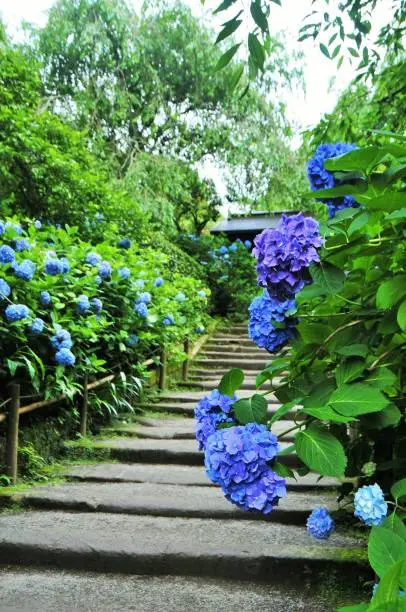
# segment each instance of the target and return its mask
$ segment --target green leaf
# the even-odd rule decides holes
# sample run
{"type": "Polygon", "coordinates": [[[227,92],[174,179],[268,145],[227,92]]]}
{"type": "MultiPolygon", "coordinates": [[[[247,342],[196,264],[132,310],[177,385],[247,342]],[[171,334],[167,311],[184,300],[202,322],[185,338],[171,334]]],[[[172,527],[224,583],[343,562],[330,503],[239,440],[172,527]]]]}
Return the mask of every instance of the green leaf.
{"type": "Polygon", "coordinates": [[[352,184],[345,184],[330,188],[316,191],[318,192],[310,192],[305,194],[305,197],[310,197],[318,199],[334,198],[338,198],[346,195],[350,195],[363,194],[368,188],[368,184],[363,181],[359,181],[352,184]]]}
{"type": "Polygon", "coordinates": [[[15,376],[16,371],[18,367],[22,365],[21,362],[16,361],[9,359],[6,360],[11,376],[15,376]]]}
{"type": "Polygon", "coordinates": [[[254,0],[251,4],[250,8],[251,14],[255,22],[258,26],[263,32],[268,32],[269,29],[268,22],[266,15],[262,9],[260,0],[254,0]]]}
{"type": "Polygon", "coordinates": [[[235,416],[239,422],[244,425],[252,422],[263,423],[263,424],[267,422],[267,402],[264,396],[259,394],[255,394],[249,399],[244,398],[235,402],[234,407],[234,412],[235,416]]]}
{"type": "Polygon", "coordinates": [[[222,69],[228,65],[234,56],[240,46],[241,43],[238,43],[226,51],[219,59],[216,65],[215,70],[216,71],[218,71],[222,69]]]}
{"type": "Polygon", "coordinates": [[[259,41],[256,35],[252,33],[249,33],[248,38],[248,46],[250,54],[254,61],[256,65],[260,70],[264,69],[265,56],[265,52],[263,47],[259,41]]]}
{"type": "Polygon", "coordinates": [[[222,378],[218,388],[219,392],[232,398],[235,392],[239,389],[242,384],[244,380],[244,374],[242,370],[238,368],[233,368],[226,373],[222,378]]]}
{"type": "Polygon", "coordinates": [[[299,432],[296,436],[296,452],[300,459],[311,469],[325,476],[334,476],[339,477],[344,475],[347,462],[343,446],[324,426],[313,422],[305,431],[299,432]]]}
{"type": "Polygon", "coordinates": [[[335,389],[335,385],[329,381],[324,381],[315,387],[314,387],[309,395],[302,400],[301,403],[304,408],[314,408],[323,407],[328,404],[328,400],[332,393],[335,389]]]}
{"type": "Polygon", "coordinates": [[[400,411],[395,404],[390,404],[382,410],[378,412],[368,414],[366,417],[362,418],[362,424],[364,428],[369,429],[383,429],[387,427],[392,427],[398,425],[400,421],[402,416],[400,411]]]}
{"type": "Polygon", "coordinates": [[[406,555],[405,558],[397,562],[390,568],[380,580],[377,591],[373,598],[371,610],[375,610],[375,606],[388,603],[396,599],[398,595],[402,580],[401,581],[402,574],[404,574],[406,570],[406,555]]]}
{"type": "Polygon", "coordinates": [[[351,223],[348,229],[348,235],[350,236],[354,233],[362,228],[367,224],[369,220],[369,215],[365,212],[355,218],[351,223]]]}
{"type": "Polygon", "coordinates": [[[393,192],[376,197],[370,198],[360,192],[359,191],[360,195],[355,194],[356,200],[361,204],[373,210],[381,210],[389,212],[397,210],[402,208],[406,206],[406,193],[397,192],[393,192]]]}
{"type": "Polygon", "coordinates": [[[350,357],[366,357],[369,351],[368,345],[363,344],[352,344],[338,348],[334,351],[340,355],[350,357]]]}
{"type": "Polygon", "coordinates": [[[325,160],[324,165],[326,169],[333,172],[340,171],[364,171],[366,174],[372,168],[379,163],[382,158],[386,155],[387,151],[381,147],[377,146],[369,146],[351,151],[343,155],[325,160]]]}
{"type": "Polygon", "coordinates": [[[399,307],[397,314],[397,320],[398,324],[402,331],[406,331],[406,300],[404,300],[399,307]]]}
{"type": "Polygon", "coordinates": [[[352,417],[342,415],[333,410],[330,406],[326,406],[322,407],[310,408],[305,408],[299,411],[314,417],[321,421],[330,421],[335,422],[346,423],[356,421],[356,419],[352,417]]]}
{"type": "Polygon", "coordinates": [[[319,46],[321,51],[328,59],[331,59],[329,51],[327,47],[322,43],[321,42],[319,46]]]}
{"type": "Polygon", "coordinates": [[[278,408],[272,416],[271,420],[270,421],[270,425],[282,418],[284,416],[297,405],[298,402],[295,400],[292,401],[284,404],[278,408]]]}
{"type": "Polygon", "coordinates": [[[359,57],[359,53],[358,52],[355,48],[349,47],[348,49],[350,53],[353,57],[359,57]]]}
{"type": "Polygon", "coordinates": [[[313,323],[303,320],[298,324],[297,329],[304,342],[307,344],[319,344],[325,340],[330,334],[332,330],[331,327],[320,323],[313,323]]]}
{"type": "Polygon", "coordinates": [[[286,456],[294,453],[296,449],[296,448],[295,444],[291,444],[286,447],[282,448],[283,449],[278,452],[278,456],[286,456]]]}
{"type": "Polygon", "coordinates": [[[222,11],[226,10],[232,6],[237,0],[224,0],[213,12],[214,15],[222,11]]]}
{"type": "Polygon", "coordinates": [[[359,377],[365,368],[365,361],[358,359],[347,359],[337,367],[335,374],[337,385],[340,386],[348,382],[350,382],[359,377]]]}
{"type": "Polygon", "coordinates": [[[309,268],[312,277],[319,287],[324,288],[325,293],[328,294],[334,295],[340,291],[343,285],[345,278],[345,274],[343,270],[327,262],[322,262],[318,265],[312,263],[309,268]]]}
{"type": "Polygon", "coordinates": [[[381,526],[393,531],[403,539],[406,540],[406,527],[404,523],[395,512],[393,512],[387,516],[381,526]]]}
{"type": "Polygon", "coordinates": [[[404,209],[396,210],[390,214],[386,217],[386,220],[395,220],[399,219],[401,220],[406,218],[406,208],[402,208],[404,209]]]}
{"type": "Polygon", "coordinates": [[[376,297],[376,304],[379,309],[389,309],[402,299],[404,295],[406,295],[406,274],[399,274],[385,281],[379,286],[376,297]]]}
{"type": "Polygon", "coordinates": [[[242,20],[235,18],[234,18],[229,21],[223,24],[223,28],[220,32],[216,39],[215,44],[219,43],[223,40],[228,37],[238,29],[242,22],[242,20]]]}
{"type": "Polygon", "coordinates": [[[342,384],[337,390],[332,393],[328,404],[338,413],[354,417],[358,415],[380,411],[388,405],[389,400],[377,389],[364,383],[342,384]]]}
{"type": "Polygon", "coordinates": [[[389,569],[396,563],[406,557],[406,543],[401,537],[392,531],[383,527],[372,527],[368,542],[368,557],[371,567],[381,579],[389,569]]]}
{"type": "Polygon", "coordinates": [[[280,476],[284,478],[294,478],[294,473],[289,467],[282,463],[276,460],[273,464],[272,469],[280,476]]]}
{"type": "Polygon", "coordinates": [[[388,368],[383,365],[372,372],[370,376],[367,379],[368,384],[377,388],[383,391],[397,386],[398,380],[397,375],[388,368]]]}
{"type": "Polygon", "coordinates": [[[391,493],[396,502],[404,497],[406,497],[406,478],[403,478],[392,485],[391,489],[391,493]]]}

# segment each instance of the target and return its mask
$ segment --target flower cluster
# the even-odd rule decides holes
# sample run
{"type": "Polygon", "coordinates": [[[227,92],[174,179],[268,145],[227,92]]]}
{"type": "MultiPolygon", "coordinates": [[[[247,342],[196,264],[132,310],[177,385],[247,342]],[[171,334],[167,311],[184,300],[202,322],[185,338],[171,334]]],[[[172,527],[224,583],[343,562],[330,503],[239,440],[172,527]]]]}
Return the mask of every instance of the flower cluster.
{"type": "MultiPolygon", "coordinates": [[[[335,178],[334,174],[325,169],[324,160],[342,155],[356,149],[356,145],[341,143],[323,144],[318,147],[313,157],[309,160],[307,168],[308,176],[312,191],[316,191],[336,187],[340,182],[335,178]]],[[[326,199],[321,200],[327,204],[330,219],[334,217],[337,211],[345,208],[358,206],[355,200],[352,196],[346,196],[342,198],[326,199]]]]}
{"type": "Polygon", "coordinates": [[[174,325],[175,322],[173,316],[169,314],[163,318],[163,325],[168,326],[174,325]]]}
{"type": "Polygon", "coordinates": [[[9,285],[5,280],[0,278],[0,299],[2,300],[10,296],[11,290],[10,286],[9,285]]]}
{"type": "Polygon", "coordinates": [[[364,486],[357,490],[354,498],[355,516],[363,521],[367,526],[378,526],[382,523],[388,512],[388,506],[386,501],[385,501],[383,492],[379,485],[375,483],[376,484],[364,486]]]}
{"type": "Polygon", "coordinates": [[[36,266],[31,260],[27,259],[19,263],[13,262],[13,269],[17,277],[22,279],[26,281],[30,281],[33,277],[36,269],[36,266]]]}
{"type": "Polygon", "coordinates": [[[20,304],[9,304],[5,310],[5,316],[9,322],[15,322],[24,319],[28,317],[30,313],[29,309],[26,305],[20,304]]]}
{"type": "Polygon", "coordinates": [[[45,271],[47,275],[54,276],[69,272],[69,263],[67,259],[63,258],[59,259],[51,253],[47,257],[45,263],[45,271]]]}
{"type": "Polygon", "coordinates": [[[128,249],[131,247],[131,240],[128,238],[124,238],[118,242],[118,246],[119,248],[128,249]]]}
{"type": "Polygon", "coordinates": [[[232,398],[220,393],[216,388],[209,395],[202,398],[197,404],[195,408],[196,428],[196,438],[198,442],[200,451],[204,449],[209,436],[216,431],[217,427],[220,423],[235,423],[232,414],[234,403],[237,399],[236,395],[232,398]]]}
{"type": "Polygon", "coordinates": [[[280,497],[286,495],[286,484],[284,479],[276,474],[269,466],[268,462],[275,458],[279,450],[277,439],[265,426],[254,423],[250,423],[244,426],[237,426],[218,430],[207,438],[205,450],[205,465],[208,476],[215,484],[219,484],[228,500],[247,511],[260,511],[267,515],[278,502],[280,497]]]}
{"type": "Polygon", "coordinates": [[[307,530],[310,535],[317,539],[323,540],[328,538],[335,528],[335,524],[328,511],[325,507],[317,507],[313,509],[313,510],[307,520],[307,530]]]}
{"type": "Polygon", "coordinates": [[[14,261],[15,257],[15,251],[10,246],[6,245],[2,245],[0,248],[0,263],[4,264],[11,263],[14,261]]]}
{"type": "Polygon", "coordinates": [[[71,351],[73,344],[72,340],[71,335],[68,331],[58,326],[56,329],[56,334],[51,337],[51,344],[55,351],[55,360],[59,365],[68,366],[74,366],[76,359],[74,355],[71,351]]]}
{"type": "Polygon", "coordinates": [[[250,318],[248,328],[249,336],[259,348],[264,348],[270,352],[275,352],[290,340],[294,336],[295,330],[296,319],[285,316],[295,311],[295,299],[278,300],[270,296],[265,290],[262,295],[254,299],[249,308],[250,318]],[[283,327],[277,325],[283,322],[283,327]]]}

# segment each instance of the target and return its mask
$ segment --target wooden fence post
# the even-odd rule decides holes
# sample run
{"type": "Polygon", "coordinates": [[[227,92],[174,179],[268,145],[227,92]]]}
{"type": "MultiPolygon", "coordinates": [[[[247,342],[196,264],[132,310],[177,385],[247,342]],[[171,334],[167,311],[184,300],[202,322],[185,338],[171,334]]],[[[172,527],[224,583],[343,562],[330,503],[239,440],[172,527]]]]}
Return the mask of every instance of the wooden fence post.
{"type": "Polygon", "coordinates": [[[84,437],[87,435],[88,408],[88,376],[89,375],[85,374],[84,379],[84,383],[83,394],[80,409],[80,435],[84,437]]]}
{"type": "Polygon", "coordinates": [[[158,385],[160,390],[164,390],[166,386],[166,372],[167,368],[166,353],[165,348],[163,348],[160,355],[160,359],[159,376],[158,385]]]}
{"type": "Polygon", "coordinates": [[[8,418],[8,423],[6,449],[7,474],[10,478],[13,485],[16,484],[18,469],[18,447],[19,425],[20,392],[20,384],[10,384],[10,396],[11,400],[9,405],[8,418]]]}
{"type": "Polygon", "coordinates": [[[189,357],[190,343],[188,338],[184,338],[184,351],[186,354],[186,358],[182,365],[182,381],[186,381],[188,377],[189,367],[189,357]]]}

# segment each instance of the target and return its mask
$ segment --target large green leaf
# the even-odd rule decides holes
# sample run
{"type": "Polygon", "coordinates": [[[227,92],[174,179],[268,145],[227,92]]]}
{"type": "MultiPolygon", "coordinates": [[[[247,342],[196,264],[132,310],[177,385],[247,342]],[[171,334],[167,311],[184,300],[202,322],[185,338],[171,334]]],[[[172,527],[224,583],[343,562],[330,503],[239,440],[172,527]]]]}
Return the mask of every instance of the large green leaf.
{"type": "Polygon", "coordinates": [[[368,414],[361,418],[362,426],[368,429],[383,429],[389,427],[397,426],[401,419],[402,415],[400,411],[396,405],[390,403],[382,410],[378,412],[368,414]]]}
{"type": "Polygon", "coordinates": [[[267,402],[264,396],[259,394],[254,394],[251,398],[238,400],[234,405],[234,412],[235,416],[239,422],[244,425],[248,423],[256,422],[261,423],[266,423],[267,419],[267,402]]]}
{"type": "Polygon", "coordinates": [[[380,581],[376,593],[373,598],[371,610],[373,610],[380,605],[390,603],[398,597],[401,583],[401,577],[404,573],[406,569],[406,555],[405,558],[396,563],[388,570],[380,581]]]}
{"type": "Polygon", "coordinates": [[[388,368],[383,365],[375,370],[371,373],[367,380],[368,384],[377,388],[383,391],[397,386],[398,382],[397,375],[388,368]]]}
{"type": "Polygon", "coordinates": [[[343,155],[325,160],[324,164],[326,169],[330,171],[363,171],[367,173],[381,161],[393,149],[377,146],[367,146],[349,152],[343,155]]]}
{"type": "Polygon", "coordinates": [[[389,309],[403,298],[406,294],[406,274],[399,274],[385,281],[379,286],[376,297],[376,304],[379,309],[389,309]]]}
{"type": "Polygon", "coordinates": [[[406,478],[404,478],[394,483],[391,488],[391,493],[393,497],[397,502],[403,498],[406,497],[406,478]]]}
{"type": "Polygon", "coordinates": [[[312,277],[319,287],[323,288],[326,294],[334,295],[340,291],[343,285],[345,278],[344,271],[329,263],[325,262],[321,262],[319,265],[311,264],[309,268],[312,277]]]}
{"type": "Polygon", "coordinates": [[[347,359],[336,368],[335,374],[337,385],[340,386],[353,380],[359,377],[365,368],[365,362],[360,359],[347,359]]]}
{"type": "Polygon", "coordinates": [[[238,43],[226,51],[219,59],[216,65],[215,70],[216,71],[218,71],[222,69],[228,65],[234,56],[240,46],[241,43],[238,43]]]}
{"type": "Polygon", "coordinates": [[[403,330],[401,331],[406,331],[406,300],[404,300],[399,307],[397,315],[397,320],[399,327],[403,330]]]}
{"type": "Polygon", "coordinates": [[[284,416],[297,405],[298,402],[295,400],[290,402],[286,403],[279,407],[273,415],[270,421],[270,424],[272,424],[283,417],[284,416]]]}
{"type": "Polygon", "coordinates": [[[263,32],[268,32],[269,27],[268,26],[268,22],[267,17],[262,8],[260,0],[253,0],[250,7],[251,14],[255,22],[258,26],[263,32]]]}
{"type": "Polygon", "coordinates": [[[394,532],[383,527],[373,527],[370,533],[368,544],[368,557],[371,567],[381,579],[389,569],[396,563],[406,557],[406,542],[398,535],[394,532]]]}
{"type": "Polygon", "coordinates": [[[248,46],[250,54],[254,61],[256,65],[260,70],[264,69],[265,56],[265,52],[263,46],[259,41],[256,35],[252,33],[249,33],[248,38],[248,46]]]}
{"type": "Polygon", "coordinates": [[[347,462],[343,446],[324,426],[313,422],[305,431],[299,432],[296,436],[296,452],[300,459],[311,469],[325,476],[334,476],[339,477],[344,475],[347,462]]]}
{"type": "Polygon", "coordinates": [[[358,344],[350,344],[346,346],[340,347],[335,350],[335,352],[343,356],[351,357],[355,357],[357,356],[362,357],[366,357],[369,351],[368,345],[364,344],[358,344]]]}
{"type": "Polygon", "coordinates": [[[223,24],[223,28],[220,32],[216,39],[215,44],[219,43],[226,38],[236,31],[237,28],[241,25],[242,21],[241,19],[234,18],[223,24]]]}
{"type": "Polygon", "coordinates": [[[234,393],[239,389],[242,384],[244,380],[244,374],[242,370],[238,368],[233,368],[226,373],[222,378],[218,388],[219,392],[229,397],[233,397],[234,393]]]}
{"type": "Polygon", "coordinates": [[[365,193],[361,194],[355,194],[357,202],[364,205],[364,206],[373,210],[381,210],[390,212],[406,207],[406,193],[396,192],[392,192],[390,193],[386,193],[378,197],[368,197],[365,193]]]}
{"type": "Polygon", "coordinates": [[[391,530],[401,537],[402,539],[406,540],[406,527],[404,523],[395,512],[393,512],[387,516],[381,526],[391,530]]]}
{"type": "Polygon", "coordinates": [[[364,383],[342,384],[337,390],[333,392],[328,403],[335,411],[348,416],[355,416],[380,411],[388,405],[389,401],[379,390],[364,383]]]}

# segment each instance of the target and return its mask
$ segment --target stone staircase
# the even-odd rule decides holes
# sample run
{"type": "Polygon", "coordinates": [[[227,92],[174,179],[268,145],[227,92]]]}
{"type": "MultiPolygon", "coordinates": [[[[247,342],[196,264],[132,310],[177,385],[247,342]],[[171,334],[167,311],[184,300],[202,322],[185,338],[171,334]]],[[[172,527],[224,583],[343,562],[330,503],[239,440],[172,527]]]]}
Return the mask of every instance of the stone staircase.
{"type": "MultiPolygon", "coordinates": [[[[38,486],[16,495],[13,501],[23,505],[27,512],[9,512],[0,516],[0,612],[7,610],[69,611],[74,610],[118,610],[155,611],[157,607],[170,612],[191,610],[227,612],[242,609],[246,611],[327,611],[336,609],[334,603],[361,599],[361,577],[365,576],[364,549],[360,539],[340,529],[325,543],[310,539],[304,528],[306,518],[314,506],[323,505],[334,509],[336,482],[330,478],[319,481],[316,474],[288,482],[288,495],[269,516],[246,513],[227,502],[219,489],[211,485],[204,472],[202,453],[198,451],[194,436],[193,408],[204,393],[216,387],[223,373],[232,366],[241,367],[248,373],[240,397],[251,395],[257,373],[270,360],[267,353],[256,348],[247,337],[245,326],[236,326],[215,334],[206,344],[191,369],[188,389],[162,393],[157,401],[143,405],[145,413],[134,421],[127,417],[113,423],[93,445],[116,462],[72,466],[67,473],[68,482],[52,486],[38,486]]],[[[278,434],[290,428],[292,413],[272,428],[278,434]]],[[[278,408],[276,397],[268,396],[269,415],[278,408]]],[[[293,468],[296,463],[295,455],[283,458],[293,468]]],[[[285,447],[293,440],[291,432],[282,440],[285,447]]]]}

